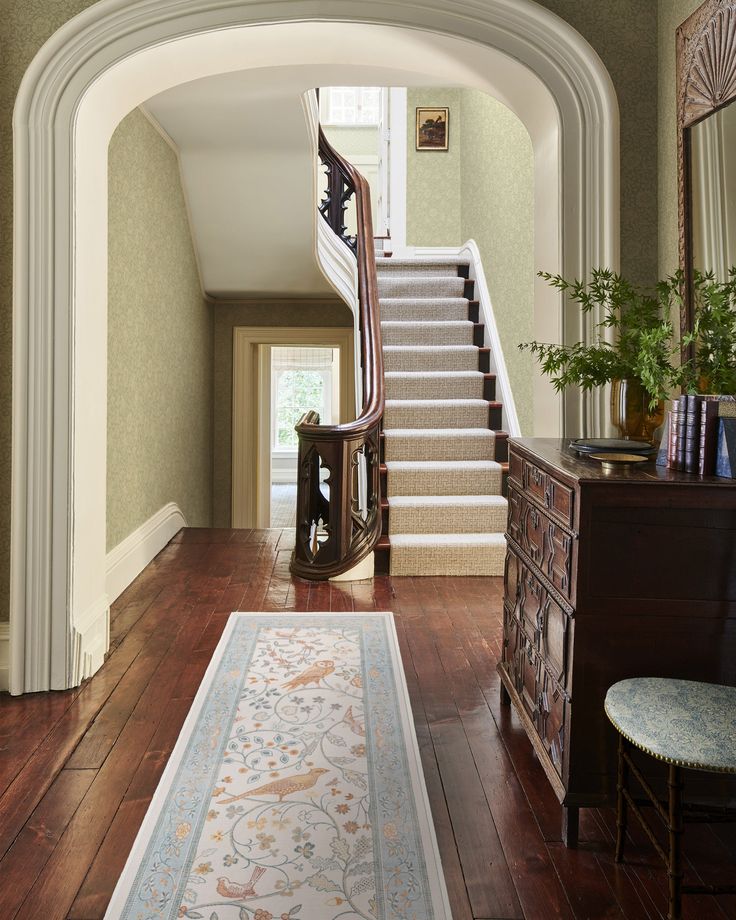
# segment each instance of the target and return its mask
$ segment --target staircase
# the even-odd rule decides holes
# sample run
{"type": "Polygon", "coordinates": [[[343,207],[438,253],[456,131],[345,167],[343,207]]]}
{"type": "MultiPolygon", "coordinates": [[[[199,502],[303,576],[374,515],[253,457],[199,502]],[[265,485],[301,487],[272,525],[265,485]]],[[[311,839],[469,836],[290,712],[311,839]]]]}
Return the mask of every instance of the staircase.
{"type": "Polygon", "coordinates": [[[376,568],[392,575],[503,575],[507,501],[502,496],[502,479],[507,458],[507,435],[501,431],[502,405],[495,401],[495,378],[489,373],[490,350],[484,346],[484,331],[467,263],[422,259],[376,259],[384,364],[385,402],[381,456],[383,535],[376,548],[376,568]]]}

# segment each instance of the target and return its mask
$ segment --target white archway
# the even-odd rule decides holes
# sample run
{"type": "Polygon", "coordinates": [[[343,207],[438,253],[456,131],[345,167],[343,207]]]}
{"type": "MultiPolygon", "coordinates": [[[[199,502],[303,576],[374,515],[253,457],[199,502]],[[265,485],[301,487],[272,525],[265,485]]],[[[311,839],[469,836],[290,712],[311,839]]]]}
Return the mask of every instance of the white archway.
{"type": "MultiPolygon", "coordinates": [[[[254,26],[302,29],[306,23],[344,22],[386,26],[462,40],[468,49],[486,49],[524,66],[545,87],[557,110],[558,212],[565,230],[557,242],[559,267],[568,274],[587,275],[594,265],[618,266],[618,112],[611,80],[593,49],[567,23],[530,0],[418,0],[410,5],[394,0],[368,5],[358,0],[140,0],[100,0],[56,32],[34,59],[22,82],[14,113],[14,251],[13,456],[10,690],[14,693],[71,687],[98,668],[107,646],[107,598],[104,592],[105,549],[105,469],[105,405],[106,287],[106,146],[117,123],[134,106],[171,85],[212,73],[270,63],[261,56],[274,53],[265,41],[252,41],[254,26]]],[[[318,43],[309,49],[320,60],[340,64],[341,48],[318,43]]],[[[578,316],[569,316],[566,337],[582,337],[578,316]]],[[[581,409],[595,425],[602,406],[591,401],[581,409]]],[[[497,94],[525,121],[510,91],[497,94]]]]}

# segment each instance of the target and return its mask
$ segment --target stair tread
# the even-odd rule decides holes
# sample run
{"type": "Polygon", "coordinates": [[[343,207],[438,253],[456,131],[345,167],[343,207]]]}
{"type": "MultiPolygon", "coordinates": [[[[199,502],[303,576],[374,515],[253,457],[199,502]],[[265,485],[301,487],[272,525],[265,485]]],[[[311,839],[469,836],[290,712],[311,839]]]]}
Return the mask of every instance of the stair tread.
{"type": "Polygon", "coordinates": [[[404,351],[415,351],[432,352],[441,351],[445,352],[450,351],[462,351],[464,352],[481,350],[478,346],[470,345],[385,345],[383,350],[404,351]]]}
{"type": "Polygon", "coordinates": [[[383,432],[386,436],[395,437],[417,437],[450,438],[455,439],[459,438],[472,437],[491,438],[495,437],[495,433],[491,429],[478,427],[462,428],[441,428],[391,428],[387,429],[383,432]]]}
{"type": "Polygon", "coordinates": [[[458,320],[436,321],[417,320],[413,321],[409,320],[382,320],[380,324],[382,326],[399,327],[419,327],[423,328],[428,327],[432,328],[437,327],[444,327],[451,326],[455,328],[465,328],[477,325],[469,320],[458,320]]]}
{"type": "Polygon", "coordinates": [[[492,376],[479,371],[385,371],[384,376],[392,379],[409,378],[413,380],[417,380],[425,378],[437,379],[450,377],[454,379],[477,379],[492,376]]]}
{"type": "Polygon", "coordinates": [[[392,469],[409,471],[413,469],[418,470],[427,470],[432,469],[449,471],[458,469],[473,470],[496,470],[502,468],[502,464],[496,461],[486,460],[458,460],[440,461],[436,460],[422,461],[410,460],[412,461],[388,461],[384,464],[388,471],[392,469]]]}
{"type": "Polygon", "coordinates": [[[471,495],[449,496],[442,495],[434,496],[411,496],[392,496],[386,499],[386,504],[398,507],[412,507],[445,506],[454,507],[458,505],[473,506],[483,505],[492,506],[507,506],[507,499],[502,495],[471,495]]]}
{"type": "Polygon", "coordinates": [[[454,267],[465,266],[469,266],[470,262],[469,260],[450,258],[442,256],[434,257],[404,258],[392,258],[392,264],[400,267],[409,266],[413,267],[425,265],[436,267],[437,266],[450,266],[454,267]]]}
{"type": "Polygon", "coordinates": [[[443,544],[450,545],[500,545],[505,544],[505,536],[501,533],[476,533],[426,534],[422,533],[412,534],[391,534],[389,540],[390,545],[400,546],[419,545],[439,545],[443,544]]]}
{"type": "Polygon", "coordinates": [[[442,399],[438,398],[424,399],[389,399],[385,400],[385,404],[390,407],[401,408],[406,408],[415,405],[419,408],[424,408],[433,406],[440,407],[446,407],[450,405],[458,407],[488,405],[490,401],[480,398],[472,398],[454,398],[442,399]]]}

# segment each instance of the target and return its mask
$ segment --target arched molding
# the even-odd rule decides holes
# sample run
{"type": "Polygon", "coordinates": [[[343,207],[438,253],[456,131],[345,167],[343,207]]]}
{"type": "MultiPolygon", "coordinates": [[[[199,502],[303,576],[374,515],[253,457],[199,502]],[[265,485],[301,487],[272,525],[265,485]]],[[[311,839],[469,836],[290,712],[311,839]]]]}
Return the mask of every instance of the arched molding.
{"type": "MultiPolygon", "coordinates": [[[[206,74],[206,67],[191,73],[196,56],[181,54],[185,43],[216,50],[223,70],[256,65],[243,55],[242,36],[255,25],[341,22],[383,25],[448,36],[498,52],[528,68],[555,102],[560,127],[548,156],[560,165],[556,206],[564,232],[556,238],[557,266],[566,273],[584,277],[597,265],[618,266],[618,111],[611,79],[595,52],[569,24],[530,0],[378,0],[256,0],[99,0],[56,32],[37,54],[21,82],[14,113],[14,300],[10,686],[13,693],[72,686],[100,666],[106,642],[107,600],[104,590],[105,514],[98,497],[105,494],[105,407],[106,287],[89,267],[106,263],[106,233],[100,233],[100,219],[106,217],[106,200],[86,211],[82,204],[87,183],[106,188],[107,143],[118,121],[133,107],[166,87],[206,74]]],[[[606,409],[594,400],[565,407],[569,430],[600,430],[606,409]]],[[[563,318],[565,340],[585,337],[575,310],[563,318]]],[[[340,51],[326,44],[314,52],[340,64],[340,51]]],[[[497,96],[527,122],[512,98],[499,87],[497,96]]]]}

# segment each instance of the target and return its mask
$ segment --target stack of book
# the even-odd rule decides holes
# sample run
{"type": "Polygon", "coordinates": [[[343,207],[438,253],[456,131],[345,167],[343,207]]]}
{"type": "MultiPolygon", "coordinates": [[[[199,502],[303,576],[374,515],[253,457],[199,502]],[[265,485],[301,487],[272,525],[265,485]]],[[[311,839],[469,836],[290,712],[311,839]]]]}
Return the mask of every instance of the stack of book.
{"type": "Polygon", "coordinates": [[[668,412],[657,463],[668,468],[703,475],[716,475],[736,479],[736,396],[732,395],[682,395],[673,401],[668,412]]]}

